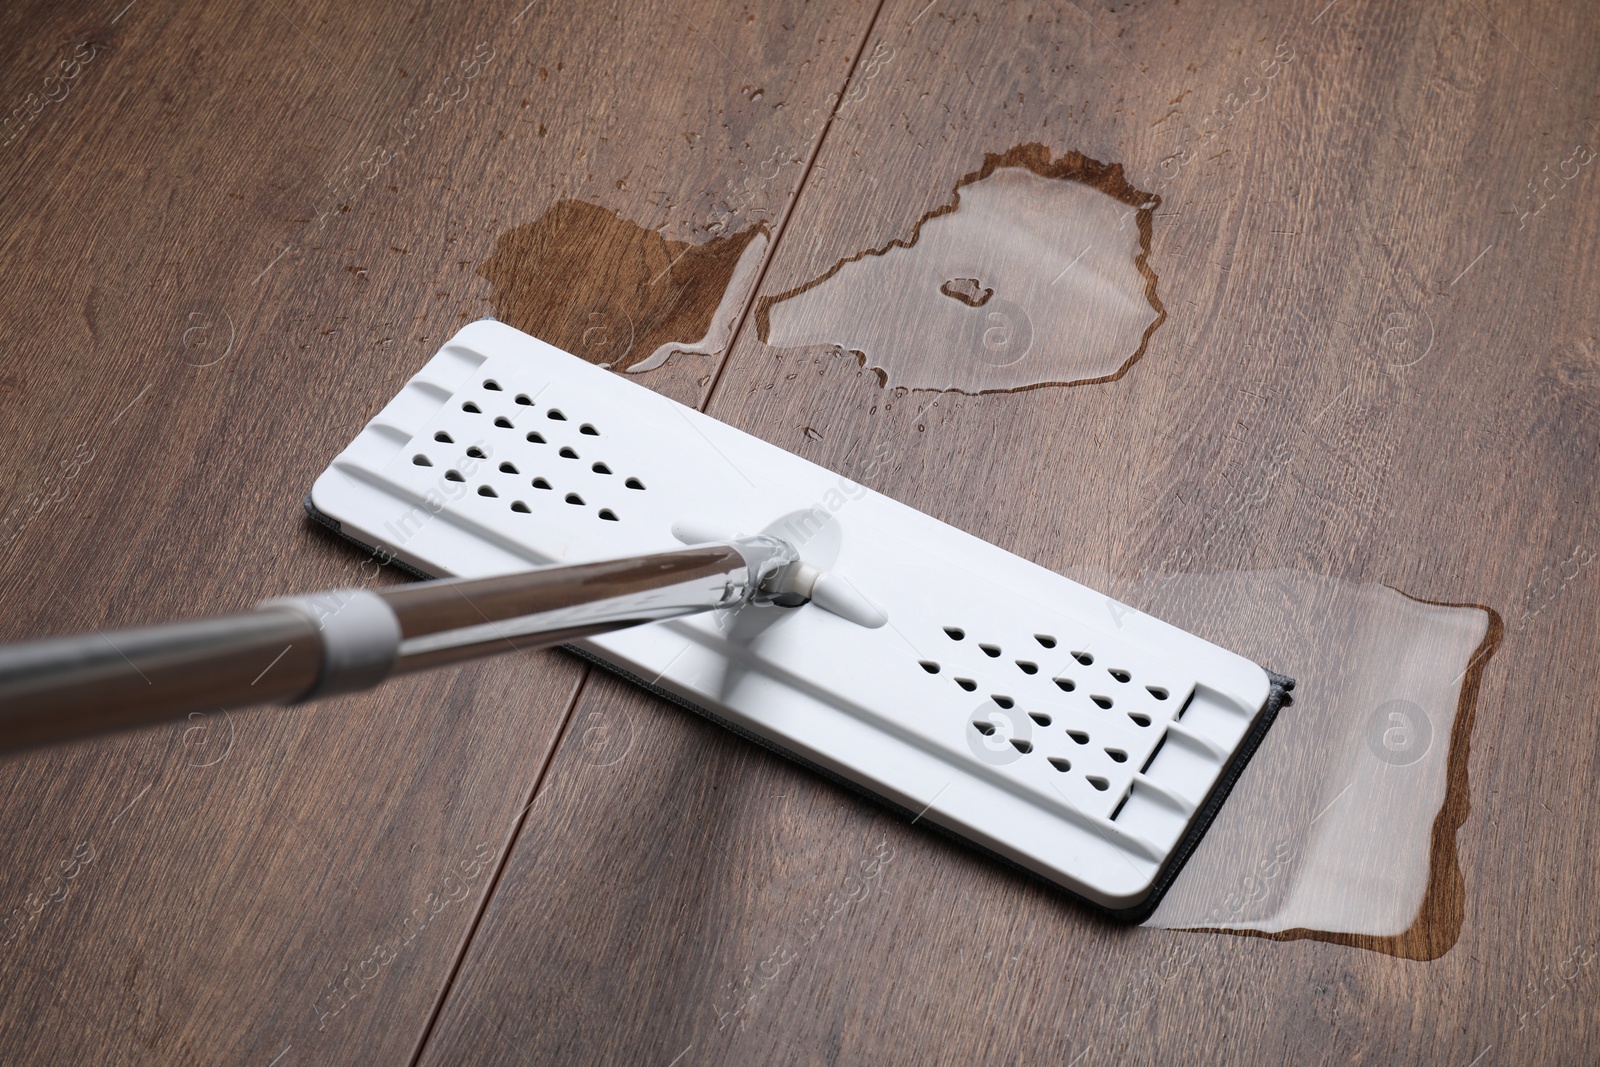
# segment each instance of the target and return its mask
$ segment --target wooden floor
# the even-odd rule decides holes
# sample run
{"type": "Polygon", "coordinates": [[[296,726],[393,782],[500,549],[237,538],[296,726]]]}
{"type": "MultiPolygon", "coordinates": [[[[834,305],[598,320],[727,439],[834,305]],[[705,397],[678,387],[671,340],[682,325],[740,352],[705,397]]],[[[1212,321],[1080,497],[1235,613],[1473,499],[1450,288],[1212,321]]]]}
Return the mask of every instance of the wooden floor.
{"type": "Polygon", "coordinates": [[[318,706],[200,715],[173,726],[7,758],[0,770],[0,1062],[141,1064],[1362,1063],[1592,1063],[1600,1038],[1597,619],[1600,615],[1600,262],[1600,7],[1547,1],[984,4],[959,0],[340,5],[320,0],[114,0],[74,6],[26,0],[0,8],[0,258],[7,282],[0,303],[0,636],[8,640],[240,609],[269,594],[403,580],[309,523],[299,505],[316,474],[453,331],[489,313],[642,382],[1008,549],[1300,678],[1302,687],[1155,926],[1125,928],[563,653],[510,657],[414,677],[318,706]],[[914,256],[1050,222],[981,214],[986,163],[1126,204],[1129,333],[1063,336],[1051,315],[1076,313],[1070,264],[1032,303],[995,292],[1032,332],[1023,362],[953,363],[925,316],[982,301],[983,271],[914,256]]]}

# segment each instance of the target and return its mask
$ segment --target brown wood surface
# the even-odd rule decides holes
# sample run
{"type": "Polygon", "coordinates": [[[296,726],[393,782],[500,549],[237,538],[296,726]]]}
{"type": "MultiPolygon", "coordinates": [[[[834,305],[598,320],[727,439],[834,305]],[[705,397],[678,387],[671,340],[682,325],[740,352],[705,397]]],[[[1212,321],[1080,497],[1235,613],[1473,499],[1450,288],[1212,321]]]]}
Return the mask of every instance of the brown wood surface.
{"type": "MultiPolygon", "coordinates": [[[[1270,936],[1123,927],[641,691],[551,654],[453,668],[312,708],[229,714],[7,760],[0,798],[6,926],[0,1061],[23,1063],[599,1063],[1592,1062],[1596,1020],[1595,777],[1600,515],[1595,167],[1573,153],[1600,144],[1600,15],[1582,5],[1162,4],[699,4],[360,10],[272,1],[255,9],[142,0],[69,15],[42,3],[0,11],[8,126],[0,173],[8,365],[0,375],[5,638],[237,609],[264,595],[394,578],[304,521],[298,499],[327,461],[461,322],[491,311],[600,362],[632,364],[661,341],[698,339],[754,232],[772,247],[728,357],[679,355],[639,380],[953,524],[1302,679],[1298,697],[1228,809],[1313,821],[1332,793],[1309,724],[1384,670],[1379,603],[1469,622],[1444,803],[1372,819],[1371,839],[1420,816],[1431,833],[1427,905],[1409,929],[1382,939],[1293,930],[1270,936]],[[917,232],[987,160],[1034,144],[1015,159],[1083,155],[1153,198],[1147,261],[1165,317],[1114,381],[975,394],[901,389],[826,345],[778,350],[758,337],[756,307],[917,232]],[[66,95],[36,110],[25,99],[76,55],[66,95]]],[[[926,293],[856,293],[915,331],[926,293]]],[[[1236,879],[1257,855],[1197,855],[1196,878],[1236,879]]]]}

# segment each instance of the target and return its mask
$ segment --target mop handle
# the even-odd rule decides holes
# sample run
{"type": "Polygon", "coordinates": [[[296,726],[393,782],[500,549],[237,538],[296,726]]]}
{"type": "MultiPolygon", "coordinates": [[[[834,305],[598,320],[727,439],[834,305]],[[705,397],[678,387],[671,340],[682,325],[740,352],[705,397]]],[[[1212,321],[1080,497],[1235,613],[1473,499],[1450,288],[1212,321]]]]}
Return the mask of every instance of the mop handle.
{"type": "Polygon", "coordinates": [[[779,538],[757,536],[614,560],[547,567],[495,577],[428,581],[380,590],[346,589],[266,601],[251,611],[223,617],[0,646],[0,750],[78,738],[205,711],[271,702],[292,703],[369,688],[394,673],[424,669],[506,651],[539,649],[630,626],[713,610],[735,610],[751,603],[794,603],[794,596],[777,595],[779,580],[797,564],[796,550],[779,538]]]}

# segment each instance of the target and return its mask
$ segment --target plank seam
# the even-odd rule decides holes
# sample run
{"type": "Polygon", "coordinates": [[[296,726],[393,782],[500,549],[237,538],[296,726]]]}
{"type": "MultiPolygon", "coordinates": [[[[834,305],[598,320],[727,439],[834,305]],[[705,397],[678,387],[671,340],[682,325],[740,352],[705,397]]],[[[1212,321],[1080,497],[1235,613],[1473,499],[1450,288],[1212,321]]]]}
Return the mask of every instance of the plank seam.
{"type": "MultiPolygon", "coordinates": [[[[527,801],[516,821],[506,850],[462,943],[448,977],[436,998],[427,1023],[410,1060],[411,1067],[419,1067],[446,1004],[474,943],[480,926],[493,900],[532,807],[555,759],[593,670],[586,662],[553,744],[539,771],[527,801]]],[[[708,409],[760,293],[768,270],[830,132],[839,110],[836,105],[830,112],[798,183],[777,225],[757,279],[730,335],[725,353],[699,406],[702,411],[708,409]]],[[[838,99],[842,102],[859,67],[886,1],[879,0],[844,78],[838,99]]]]}
{"type": "Polygon", "coordinates": [[[776,256],[789,222],[801,199],[815,164],[820,157],[827,138],[874,33],[886,0],[879,0],[844,79],[837,98],[839,102],[832,108],[803,171],[796,189],[775,229],[755,283],[731,333],[722,358],[713,374],[713,379],[698,408],[707,413],[750,316],[751,310],[759,301],[767,273],[776,256]]]}
{"type": "Polygon", "coordinates": [[[432,1005],[427,1023],[409,1060],[410,1067],[418,1067],[427,1048],[440,1017],[474,943],[480,926],[495,896],[531,810],[542,788],[594,670],[589,663],[585,662],[552,745],[541,765],[532,787],[508,837],[505,850],[457,952],[456,958],[432,1005]]]}

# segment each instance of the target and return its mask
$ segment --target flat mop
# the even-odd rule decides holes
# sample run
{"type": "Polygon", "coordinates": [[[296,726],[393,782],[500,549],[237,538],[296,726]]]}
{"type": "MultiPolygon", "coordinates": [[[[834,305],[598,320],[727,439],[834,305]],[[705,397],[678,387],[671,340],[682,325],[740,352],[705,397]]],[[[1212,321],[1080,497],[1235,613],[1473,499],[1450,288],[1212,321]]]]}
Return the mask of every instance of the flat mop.
{"type": "Polygon", "coordinates": [[[560,645],[986,852],[1053,882],[1117,917],[1136,921],[1154,909],[1283,703],[1293,681],[507,326],[486,319],[461,329],[333,461],[306,496],[308,512],[347,538],[434,581],[376,591],[354,589],[269,601],[243,616],[0,648],[0,744],[34,744],[223,705],[316,698],[375,685],[388,675],[502,651],[560,645]]]}

